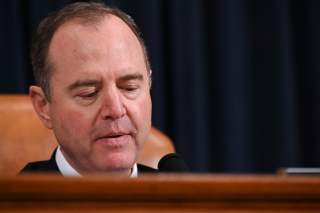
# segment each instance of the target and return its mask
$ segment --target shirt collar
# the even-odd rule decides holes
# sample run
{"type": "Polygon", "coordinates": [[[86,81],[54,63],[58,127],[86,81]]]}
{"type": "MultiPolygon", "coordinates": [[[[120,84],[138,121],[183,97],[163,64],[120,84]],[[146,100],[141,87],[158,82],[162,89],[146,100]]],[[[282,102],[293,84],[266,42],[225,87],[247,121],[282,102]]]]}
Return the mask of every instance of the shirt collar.
{"type": "MultiPolygon", "coordinates": [[[[65,158],[62,152],[61,153],[61,148],[62,147],[58,146],[55,156],[55,159],[58,167],[63,176],[81,176],[81,174],[74,169],[68,162],[65,158]]],[[[131,177],[133,178],[138,176],[138,171],[137,164],[134,164],[130,176],[131,177]]]]}

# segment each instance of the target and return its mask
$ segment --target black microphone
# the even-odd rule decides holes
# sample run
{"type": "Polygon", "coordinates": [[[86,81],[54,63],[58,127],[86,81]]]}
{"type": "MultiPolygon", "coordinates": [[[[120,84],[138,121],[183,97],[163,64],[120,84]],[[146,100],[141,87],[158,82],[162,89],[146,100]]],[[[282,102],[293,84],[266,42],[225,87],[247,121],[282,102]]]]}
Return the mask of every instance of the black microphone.
{"type": "Polygon", "coordinates": [[[177,173],[184,172],[188,172],[189,170],[188,166],[186,164],[180,155],[175,153],[170,153],[161,158],[158,164],[158,168],[160,172],[172,172],[177,173]]]}

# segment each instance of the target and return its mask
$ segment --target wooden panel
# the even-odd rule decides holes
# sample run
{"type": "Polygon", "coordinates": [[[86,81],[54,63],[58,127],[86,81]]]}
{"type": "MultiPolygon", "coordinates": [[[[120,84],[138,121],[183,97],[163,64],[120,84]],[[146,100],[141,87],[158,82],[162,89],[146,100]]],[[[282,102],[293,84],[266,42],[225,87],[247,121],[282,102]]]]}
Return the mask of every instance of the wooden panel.
{"type": "Polygon", "coordinates": [[[172,175],[143,176],[133,179],[115,176],[101,176],[81,178],[66,178],[54,176],[34,176],[4,177],[0,178],[0,212],[101,212],[217,212],[226,212],[230,213],[237,212],[262,212],[266,213],[277,212],[320,212],[320,178],[312,177],[253,176],[232,176],[210,175],[172,175]]]}

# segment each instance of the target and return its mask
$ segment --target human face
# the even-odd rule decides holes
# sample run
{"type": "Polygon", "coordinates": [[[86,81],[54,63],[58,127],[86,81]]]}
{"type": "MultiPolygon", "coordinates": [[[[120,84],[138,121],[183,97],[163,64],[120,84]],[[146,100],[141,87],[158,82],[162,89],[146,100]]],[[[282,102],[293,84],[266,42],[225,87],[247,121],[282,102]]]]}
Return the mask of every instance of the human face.
{"type": "Polygon", "coordinates": [[[117,172],[128,173],[137,159],[142,146],[148,135],[151,124],[151,103],[147,70],[141,45],[136,37],[127,25],[117,17],[109,15],[100,22],[93,26],[82,25],[74,21],[63,24],[54,35],[49,48],[48,58],[53,68],[53,73],[50,80],[51,96],[51,101],[48,105],[50,122],[65,157],[70,164],[79,172],[83,174],[88,173],[117,172]]]}

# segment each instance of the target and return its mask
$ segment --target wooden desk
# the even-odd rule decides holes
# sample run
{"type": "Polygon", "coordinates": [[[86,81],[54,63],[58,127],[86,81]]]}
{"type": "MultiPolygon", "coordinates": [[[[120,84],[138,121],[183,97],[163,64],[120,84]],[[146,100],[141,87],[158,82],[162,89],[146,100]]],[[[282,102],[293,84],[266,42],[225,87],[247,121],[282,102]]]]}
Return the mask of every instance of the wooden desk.
{"type": "Polygon", "coordinates": [[[239,212],[243,213],[256,212],[270,213],[291,212],[320,212],[320,178],[316,177],[255,176],[189,175],[167,175],[145,176],[134,179],[111,176],[105,176],[82,178],[66,178],[46,175],[40,176],[0,177],[0,212],[160,212],[181,212],[185,213],[192,212],[226,212],[230,213],[239,212]]]}

